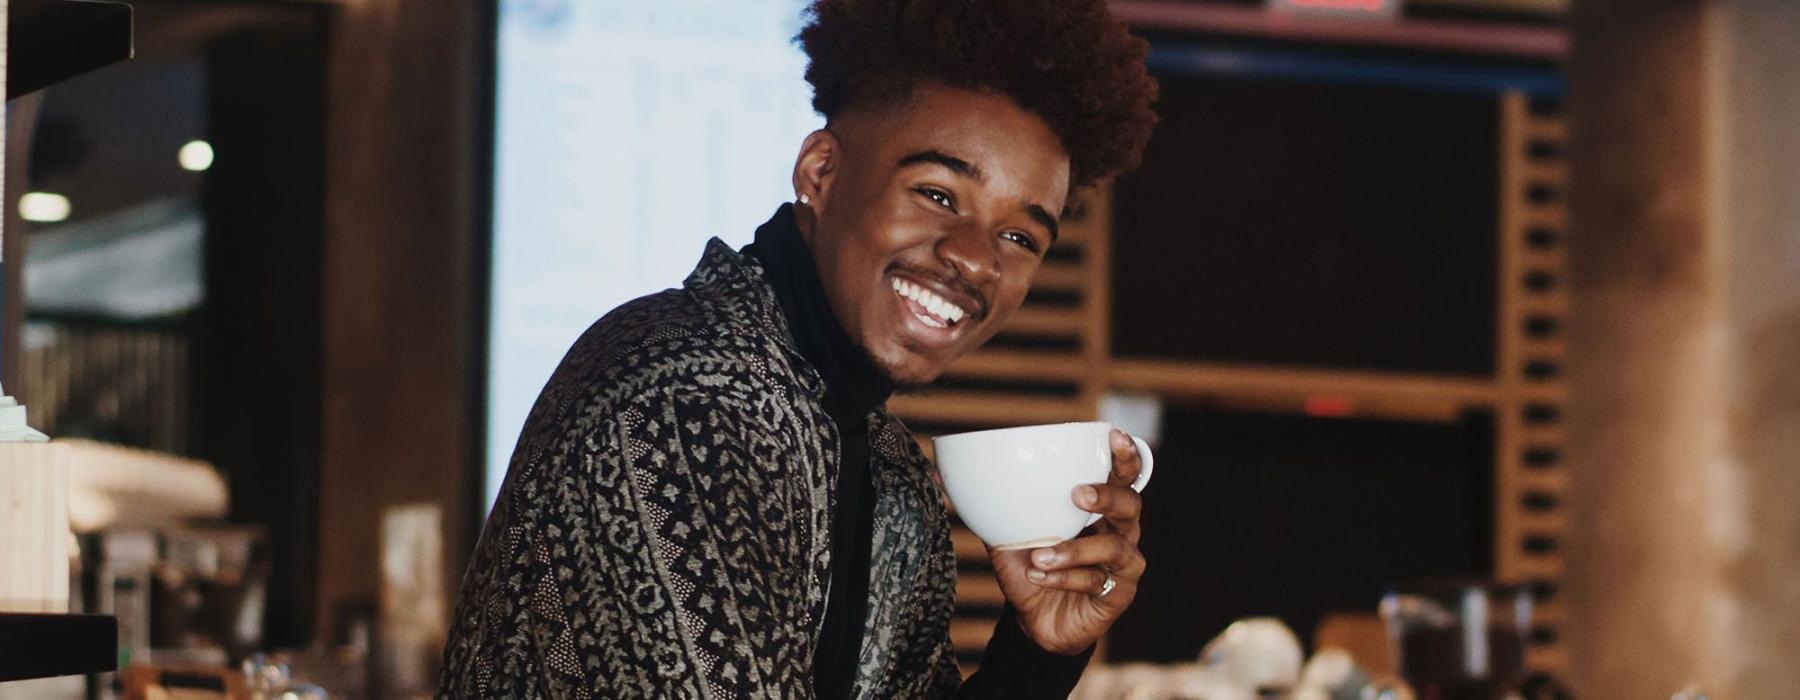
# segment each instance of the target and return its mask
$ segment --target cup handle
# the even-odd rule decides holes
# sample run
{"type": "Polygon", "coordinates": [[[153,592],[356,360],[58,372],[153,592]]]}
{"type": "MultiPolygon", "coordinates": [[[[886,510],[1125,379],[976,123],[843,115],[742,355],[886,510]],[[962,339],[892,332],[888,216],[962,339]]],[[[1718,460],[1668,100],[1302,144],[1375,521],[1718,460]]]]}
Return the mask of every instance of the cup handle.
{"type": "MultiPolygon", "coordinates": [[[[1132,489],[1140,493],[1147,485],[1152,475],[1154,463],[1154,457],[1148,443],[1138,436],[1127,434],[1133,442],[1140,458],[1141,466],[1139,475],[1131,485],[1132,489]]],[[[1092,512],[1083,527],[1089,527],[1100,520],[1101,514],[1092,512]]]]}

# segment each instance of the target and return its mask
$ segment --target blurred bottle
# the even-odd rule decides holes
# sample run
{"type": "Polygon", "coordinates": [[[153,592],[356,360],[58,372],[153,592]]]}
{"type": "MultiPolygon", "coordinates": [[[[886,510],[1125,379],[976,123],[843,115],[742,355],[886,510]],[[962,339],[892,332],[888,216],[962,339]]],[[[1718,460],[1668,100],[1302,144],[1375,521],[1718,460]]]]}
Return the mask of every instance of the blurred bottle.
{"type": "Polygon", "coordinates": [[[1464,579],[1442,579],[1407,582],[1393,585],[1379,606],[1401,674],[1411,685],[1420,700],[1501,700],[1517,692],[1523,679],[1523,664],[1532,602],[1525,588],[1464,579]]]}

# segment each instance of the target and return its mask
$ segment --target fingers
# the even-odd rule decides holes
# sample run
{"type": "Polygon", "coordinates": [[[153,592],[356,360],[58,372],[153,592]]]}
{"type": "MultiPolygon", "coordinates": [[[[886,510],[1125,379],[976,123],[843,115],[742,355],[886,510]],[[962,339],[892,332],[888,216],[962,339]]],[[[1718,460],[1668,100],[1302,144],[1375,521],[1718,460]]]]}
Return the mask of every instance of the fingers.
{"type": "Polygon", "coordinates": [[[1110,447],[1112,452],[1113,464],[1108,479],[1109,484],[1128,487],[1137,480],[1142,467],[1142,463],[1134,442],[1125,432],[1114,429],[1110,435],[1110,447]]]}
{"type": "Polygon", "coordinates": [[[1136,542],[1139,530],[1138,526],[1142,508],[1142,497],[1129,487],[1109,483],[1100,485],[1084,485],[1076,487],[1073,493],[1073,499],[1076,505],[1084,510],[1101,515],[1111,531],[1127,536],[1132,542],[1136,542]]]}
{"type": "MultiPolygon", "coordinates": [[[[1108,574],[1103,570],[1096,567],[1081,568],[1055,571],[1045,571],[1038,569],[1031,569],[1027,575],[1028,579],[1041,586],[1091,595],[1099,595],[1103,592],[1108,574]]],[[[1115,587],[1128,585],[1126,581],[1114,575],[1115,587]]]]}
{"type": "Polygon", "coordinates": [[[1085,568],[1103,568],[1112,572],[1117,578],[1135,580],[1141,576],[1145,568],[1145,560],[1135,544],[1116,534],[1101,534],[1064,541],[1054,546],[1032,550],[1030,559],[1033,569],[1048,572],[1063,572],[1085,568]]]}

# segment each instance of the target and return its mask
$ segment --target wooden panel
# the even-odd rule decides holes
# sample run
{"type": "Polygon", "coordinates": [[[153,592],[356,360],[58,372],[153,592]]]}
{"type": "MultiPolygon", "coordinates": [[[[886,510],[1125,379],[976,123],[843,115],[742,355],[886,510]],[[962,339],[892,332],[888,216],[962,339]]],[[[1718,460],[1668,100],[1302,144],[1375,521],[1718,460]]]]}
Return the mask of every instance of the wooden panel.
{"type": "Polygon", "coordinates": [[[1537,556],[1521,558],[1518,568],[1518,573],[1521,580],[1541,580],[1548,579],[1553,580],[1560,579],[1564,572],[1564,564],[1562,558],[1558,556],[1537,556]]]}
{"type": "MultiPolygon", "coordinates": [[[[1567,440],[1561,410],[1569,395],[1558,370],[1548,374],[1526,371],[1532,363],[1548,363],[1560,371],[1566,346],[1562,335],[1539,339],[1528,334],[1527,318],[1547,318],[1561,326],[1567,309],[1565,253],[1567,215],[1563,205],[1568,172],[1555,147],[1549,155],[1532,157],[1532,144],[1544,141],[1557,148],[1566,134],[1558,118],[1533,116],[1524,96],[1510,93],[1501,99],[1499,211],[1499,325],[1497,361],[1498,396],[1495,472],[1495,572],[1500,581],[1560,581],[1564,562],[1560,549],[1533,552],[1527,544],[1545,538],[1559,544],[1570,520],[1559,498],[1527,508],[1524,497],[1527,492],[1561,496],[1567,475],[1558,465],[1531,467],[1525,461],[1527,449],[1561,449],[1567,440]],[[1527,422],[1526,406],[1549,406],[1555,411],[1527,422]],[[1529,278],[1535,274],[1550,274],[1549,288],[1531,288],[1529,278]],[[1550,196],[1533,203],[1532,190],[1548,187],[1550,196]],[[1552,234],[1534,241],[1534,233],[1552,234]]],[[[1556,671],[1560,660],[1535,647],[1526,662],[1533,671],[1556,671]]],[[[1540,606],[1533,623],[1554,630],[1563,617],[1561,606],[1540,606]]]]}
{"type": "Polygon", "coordinates": [[[1532,669],[1553,672],[1567,671],[1568,663],[1566,648],[1560,645],[1554,646],[1540,646],[1529,649],[1527,655],[1527,666],[1532,669]]]}
{"type": "Polygon", "coordinates": [[[1520,310],[1527,314],[1555,316],[1559,317],[1567,315],[1569,302],[1566,296],[1558,295],[1540,295],[1527,296],[1520,300],[1520,310]]]}
{"type": "Polygon", "coordinates": [[[1084,421],[1093,419],[1092,406],[1077,399],[1061,399],[1023,394],[1009,394],[942,391],[919,395],[896,396],[887,405],[897,415],[906,420],[966,424],[972,426],[1001,426],[1084,421]]]}
{"type": "Polygon", "coordinates": [[[1535,207],[1522,212],[1522,223],[1528,227],[1562,230],[1567,228],[1568,219],[1566,210],[1562,207],[1535,207]]]}
{"type": "Polygon", "coordinates": [[[1541,141],[1562,142],[1567,140],[1568,134],[1566,122],[1561,119],[1531,119],[1524,125],[1526,138],[1532,141],[1541,141]]]}
{"type": "Polygon", "coordinates": [[[1567,400],[1569,391],[1567,385],[1559,381],[1527,382],[1522,383],[1515,390],[1518,396],[1523,400],[1534,403],[1559,404],[1567,400]]]}
{"type": "Polygon", "coordinates": [[[1522,268],[1530,269],[1547,269],[1558,270],[1565,269],[1567,257],[1561,246],[1548,249],[1527,249],[1521,253],[1522,268]]]}
{"type": "Polygon", "coordinates": [[[1556,446],[1566,444],[1568,432],[1561,424],[1542,427],[1525,427],[1520,430],[1520,437],[1526,444],[1541,446],[1556,446]]]}
{"type": "Polygon", "coordinates": [[[1045,262],[1034,275],[1032,286],[1032,290],[1073,291],[1085,291],[1091,282],[1091,276],[1084,265],[1059,262],[1045,262]]]}
{"type": "Polygon", "coordinates": [[[946,370],[946,376],[1000,379],[1048,379],[1076,381],[1100,374],[1100,370],[1081,356],[1067,353],[996,350],[979,350],[959,359],[946,370]]]}
{"type": "Polygon", "coordinates": [[[1522,533],[1528,535],[1558,535],[1564,532],[1568,522],[1567,515],[1558,508],[1547,512],[1539,513],[1522,513],[1517,521],[1518,530],[1522,533]]]}
{"type": "Polygon", "coordinates": [[[1341,371],[1285,369],[1149,360],[1117,360],[1109,368],[1111,386],[1178,395],[1208,395],[1217,394],[1309,396],[1326,395],[1359,398],[1401,397],[1437,401],[1454,404],[1486,405],[1494,399],[1492,383],[1483,380],[1446,378],[1440,376],[1341,371]]]}
{"type": "Polygon", "coordinates": [[[1568,175],[1566,166],[1556,163],[1529,163],[1524,166],[1523,179],[1530,184],[1550,185],[1560,187],[1566,185],[1568,175]]]}
{"type": "Polygon", "coordinates": [[[983,572],[959,575],[956,590],[956,601],[959,606],[968,605],[999,607],[1005,602],[1001,587],[993,574],[983,572]]]}
{"type": "Polygon", "coordinates": [[[1020,309],[1009,319],[1004,331],[1042,335],[1054,335],[1069,336],[1078,335],[1087,328],[1087,320],[1080,309],[1049,308],[1028,306],[1020,309]]]}
{"type": "Polygon", "coordinates": [[[1547,493],[1558,494],[1565,492],[1568,486],[1569,480],[1566,471],[1562,469],[1539,470],[1529,470],[1522,472],[1519,476],[1519,486],[1523,489],[1542,491],[1547,493]]]}
{"type": "Polygon", "coordinates": [[[1521,340],[1521,352],[1527,356],[1560,357],[1565,356],[1567,349],[1566,340],[1559,336],[1545,339],[1527,338],[1521,340]]]}

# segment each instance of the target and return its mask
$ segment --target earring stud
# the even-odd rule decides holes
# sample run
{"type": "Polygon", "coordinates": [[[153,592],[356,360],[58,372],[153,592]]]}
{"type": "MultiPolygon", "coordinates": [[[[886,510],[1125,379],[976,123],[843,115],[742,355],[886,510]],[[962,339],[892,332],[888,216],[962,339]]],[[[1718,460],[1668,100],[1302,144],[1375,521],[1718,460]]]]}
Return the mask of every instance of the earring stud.
{"type": "Polygon", "coordinates": [[[810,205],[810,196],[807,194],[801,193],[798,198],[798,203],[802,205],[810,205]]]}

